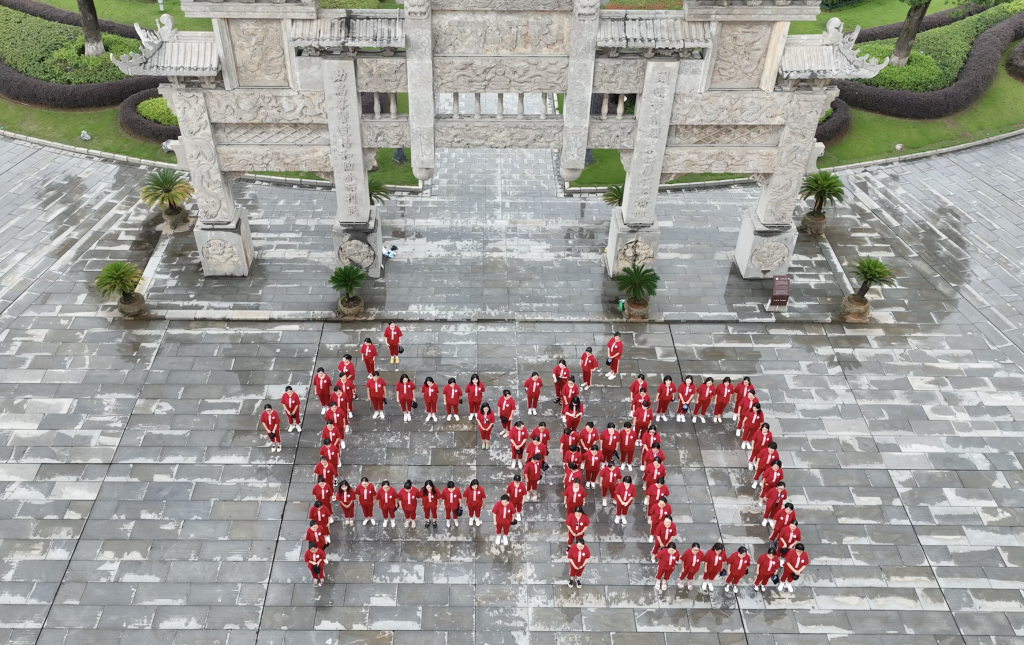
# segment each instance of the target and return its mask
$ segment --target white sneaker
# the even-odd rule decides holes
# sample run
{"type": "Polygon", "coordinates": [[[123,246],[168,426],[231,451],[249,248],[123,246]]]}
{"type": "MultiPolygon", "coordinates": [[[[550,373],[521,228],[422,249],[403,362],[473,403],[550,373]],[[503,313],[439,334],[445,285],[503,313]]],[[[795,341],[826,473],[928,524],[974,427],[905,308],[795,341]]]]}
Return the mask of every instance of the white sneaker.
{"type": "Polygon", "coordinates": [[[274,447],[274,446],[273,442],[268,441],[265,445],[264,447],[273,449],[274,447]]]}
{"type": "Polygon", "coordinates": [[[502,537],[499,533],[497,536],[496,534],[495,542],[496,544],[500,544],[501,542],[501,537],[502,537]]]}
{"type": "Polygon", "coordinates": [[[300,425],[296,424],[296,431],[300,433],[301,433],[302,429],[300,425]]]}
{"type": "Polygon", "coordinates": [[[459,525],[458,519],[454,519],[456,520],[453,520],[456,527],[460,526],[459,525]]]}
{"type": "Polygon", "coordinates": [[[396,528],[396,520],[392,518],[391,523],[392,528],[396,528]]]}
{"type": "Polygon", "coordinates": [[[741,436],[742,433],[740,428],[737,428],[736,431],[736,436],[741,436]]]}
{"type": "Polygon", "coordinates": [[[654,536],[652,535],[650,535],[648,540],[650,544],[654,542],[654,536]]]}
{"type": "Polygon", "coordinates": [[[767,526],[768,524],[768,520],[767,518],[762,520],[762,526],[767,526]]]}
{"type": "Polygon", "coordinates": [[[756,479],[751,486],[752,489],[756,489],[758,484],[758,482],[756,479]]]}
{"type": "Polygon", "coordinates": [[[603,498],[602,502],[602,506],[606,507],[608,506],[608,502],[607,498],[603,498]]]}
{"type": "Polygon", "coordinates": [[[703,414],[700,418],[701,423],[706,423],[706,418],[703,414]]]}
{"type": "Polygon", "coordinates": [[[779,592],[783,592],[784,591],[785,583],[780,582],[780,583],[778,586],[778,590],[779,592]]]}
{"type": "Polygon", "coordinates": [[[459,414],[458,416],[456,413],[455,418],[455,420],[458,421],[460,420],[459,414]]]}
{"type": "Polygon", "coordinates": [[[347,414],[348,418],[352,418],[353,416],[353,412],[351,411],[350,410],[347,414]]]}
{"type": "Polygon", "coordinates": [[[370,521],[371,525],[376,526],[376,522],[374,518],[370,518],[370,521]]]}
{"type": "Polygon", "coordinates": [[[450,415],[447,415],[447,421],[451,421],[452,419],[452,415],[448,414],[450,415]]]}
{"type": "Polygon", "coordinates": [[[294,431],[294,424],[289,424],[288,428],[288,432],[290,433],[294,431]]]}
{"type": "Polygon", "coordinates": [[[676,421],[679,422],[685,421],[684,420],[684,415],[678,415],[677,413],[676,417],[676,421]]]}
{"type": "Polygon", "coordinates": [[[345,441],[341,441],[340,443],[340,447],[343,449],[347,448],[346,447],[346,445],[345,441]]]}
{"type": "Polygon", "coordinates": [[[365,526],[370,522],[370,518],[365,518],[362,523],[363,526],[365,526]]]}
{"type": "Polygon", "coordinates": [[[613,523],[618,524],[620,520],[620,516],[616,515],[614,518],[614,519],[613,523]]]}
{"type": "Polygon", "coordinates": [[[501,536],[503,545],[509,545],[509,538],[507,535],[503,535],[501,536]]]}
{"type": "Polygon", "coordinates": [[[327,412],[328,408],[326,406],[322,406],[321,411],[321,415],[323,415],[327,412]]]}
{"type": "Polygon", "coordinates": [[[446,520],[445,524],[446,526],[446,528],[450,528],[451,524],[450,520],[446,520]]]}
{"type": "Polygon", "coordinates": [[[753,463],[752,462],[748,462],[748,470],[753,471],[754,469],[753,463]]]}
{"type": "Polygon", "coordinates": [[[621,516],[620,524],[625,525],[627,524],[627,520],[625,516],[621,516]]]}

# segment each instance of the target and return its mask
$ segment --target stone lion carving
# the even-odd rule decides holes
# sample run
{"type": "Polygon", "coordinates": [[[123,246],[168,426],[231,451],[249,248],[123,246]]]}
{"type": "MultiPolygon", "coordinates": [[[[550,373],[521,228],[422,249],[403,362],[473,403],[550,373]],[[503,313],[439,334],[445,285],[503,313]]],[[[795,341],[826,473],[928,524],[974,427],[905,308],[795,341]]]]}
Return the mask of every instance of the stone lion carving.
{"type": "Polygon", "coordinates": [[[240,258],[238,251],[235,246],[221,239],[210,239],[203,247],[201,252],[203,257],[211,267],[218,272],[227,272],[232,270],[238,265],[240,258]]]}
{"type": "Polygon", "coordinates": [[[406,0],[405,5],[406,13],[408,18],[418,19],[425,18],[430,4],[430,0],[406,0]]]}
{"type": "Polygon", "coordinates": [[[635,264],[639,266],[650,266],[654,259],[655,254],[654,250],[648,243],[641,239],[635,239],[626,243],[619,249],[616,259],[616,270],[620,271],[624,268],[635,264]]]}
{"type": "Polygon", "coordinates": [[[750,261],[753,266],[764,272],[771,271],[783,265],[789,256],[789,251],[786,245],[776,240],[768,240],[759,246],[753,251],[750,261]]]}
{"type": "Polygon", "coordinates": [[[366,242],[354,239],[349,239],[342,244],[338,251],[338,260],[343,265],[353,264],[367,271],[373,264],[376,255],[372,247],[366,242]]]}

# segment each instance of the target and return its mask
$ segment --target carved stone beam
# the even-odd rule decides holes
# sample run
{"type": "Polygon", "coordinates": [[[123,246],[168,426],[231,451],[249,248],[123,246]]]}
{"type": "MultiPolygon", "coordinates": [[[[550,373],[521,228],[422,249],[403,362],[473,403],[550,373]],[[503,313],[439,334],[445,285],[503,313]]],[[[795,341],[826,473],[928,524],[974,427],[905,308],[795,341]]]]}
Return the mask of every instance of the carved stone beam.
{"type": "Polygon", "coordinates": [[[433,47],[430,0],[416,0],[405,3],[406,65],[408,80],[412,171],[418,180],[425,181],[432,177],[434,169],[434,131],[435,105],[433,71],[433,47]]]}
{"type": "Polygon", "coordinates": [[[561,155],[560,174],[566,182],[579,178],[585,165],[595,64],[596,44],[599,24],[597,4],[594,0],[575,0],[569,56],[568,85],[563,107],[563,141],[561,155]]]}

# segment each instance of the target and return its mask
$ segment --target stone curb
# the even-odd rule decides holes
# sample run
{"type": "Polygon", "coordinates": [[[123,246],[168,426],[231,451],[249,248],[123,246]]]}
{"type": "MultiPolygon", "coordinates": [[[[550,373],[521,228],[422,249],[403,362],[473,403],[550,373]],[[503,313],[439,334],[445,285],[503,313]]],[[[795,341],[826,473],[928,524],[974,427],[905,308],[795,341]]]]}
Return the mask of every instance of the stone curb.
{"type": "MultiPolygon", "coordinates": [[[[521,314],[502,317],[488,316],[440,316],[433,318],[414,316],[404,317],[400,314],[342,317],[332,312],[307,311],[231,310],[166,310],[153,308],[148,310],[140,319],[176,321],[286,322],[297,322],[378,323],[383,320],[396,320],[405,323],[435,323],[458,322],[489,323],[608,323],[623,324],[629,322],[618,316],[562,317],[538,316],[534,317],[521,314]]],[[[831,315],[770,313],[742,317],[734,313],[717,313],[704,315],[657,317],[638,323],[785,323],[789,322],[830,323],[835,320],[831,315]]],[[[116,312],[96,312],[96,317],[117,317],[116,312]]]]}

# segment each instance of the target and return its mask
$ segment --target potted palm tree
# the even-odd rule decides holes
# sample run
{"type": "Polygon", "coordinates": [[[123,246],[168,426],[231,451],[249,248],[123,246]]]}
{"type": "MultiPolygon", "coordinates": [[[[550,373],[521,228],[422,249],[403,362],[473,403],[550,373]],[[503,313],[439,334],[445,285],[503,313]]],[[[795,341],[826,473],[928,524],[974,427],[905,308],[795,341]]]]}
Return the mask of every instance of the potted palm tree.
{"type": "Polygon", "coordinates": [[[620,291],[628,296],[625,302],[625,314],[628,319],[635,320],[643,320],[648,318],[650,309],[649,297],[655,295],[660,278],[654,270],[634,263],[628,267],[623,268],[622,273],[614,277],[620,291]]]}
{"type": "Polygon", "coordinates": [[[109,263],[101,269],[95,280],[95,286],[98,292],[107,297],[115,294],[119,296],[117,306],[119,312],[126,316],[134,316],[143,312],[145,307],[144,297],[135,291],[142,277],[142,273],[137,266],[128,262],[117,261],[109,263]]]}
{"type": "Polygon", "coordinates": [[[870,288],[875,285],[891,286],[895,284],[895,277],[889,268],[882,262],[875,258],[866,257],[860,259],[852,271],[854,276],[861,281],[861,285],[857,293],[846,296],[843,300],[840,311],[841,315],[857,319],[866,319],[870,312],[870,303],[866,297],[870,288]]]}
{"type": "Polygon", "coordinates": [[[371,205],[378,205],[382,204],[390,199],[390,192],[386,185],[383,182],[376,178],[368,178],[368,185],[369,197],[371,205]]]}
{"type": "Polygon", "coordinates": [[[183,206],[194,195],[194,188],[185,178],[184,174],[171,169],[161,169],[147,175],[140,191],[140,199],[148,205],[161,208],[164,221],[173,229],[187,222],[187,213],[183,206]]]}
{"type": "Polygon", "coordinates": [[[361,288],[366,275],[360,267],[353,265],[347,265],[336,269],[329,279],[330,286],[337,291],[345,293],[339,298],[337,311],[344,316],[354,316],[362,312],[364,308],[364,302],[360,297],[354,295],[356,289],[361,288]]]}
{"type": "Polygon", "coordinates": [[[814,200],[813,210],[804,215],[801,226],[813,235],[819,235],[823,233],[826,220],[824,210],[826,204],[833,205],[844,200],[844,185],[837,175],[828,171],[823,170],[805,177],[801,186],[800,196],[803,200],[812,196],[814,200]]]}
{"type": "Polygon", "coordinates": [[[611,185],[607,189],[602,198],[605,203],[614,207],[615,206],[621,207],[623,203],[624,191],[624,185],[611,185]]]}

